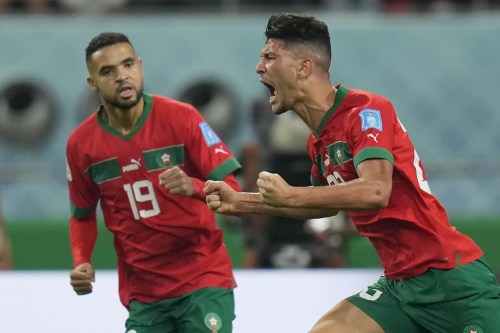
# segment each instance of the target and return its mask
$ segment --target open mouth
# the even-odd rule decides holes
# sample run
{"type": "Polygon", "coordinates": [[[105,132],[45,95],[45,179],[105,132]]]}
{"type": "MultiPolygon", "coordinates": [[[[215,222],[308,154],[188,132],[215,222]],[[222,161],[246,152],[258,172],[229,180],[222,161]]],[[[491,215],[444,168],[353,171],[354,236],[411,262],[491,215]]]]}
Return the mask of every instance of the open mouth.
{"type": "Polygon", "coordinates": [[[124,86],[120,88],[119,88],[118,92],[119,92],[120,97],[125,98],[132,96],[134,92],[131,86],[124,86]]]}
{"type": "Polygon", "coordinates": [[[268,89],[270,93],[270,97],[269,102],[272,103],[273,103],[276,98],[276,89],[270,84],[263,82],[262,82],[264,86],[268,89]]]}

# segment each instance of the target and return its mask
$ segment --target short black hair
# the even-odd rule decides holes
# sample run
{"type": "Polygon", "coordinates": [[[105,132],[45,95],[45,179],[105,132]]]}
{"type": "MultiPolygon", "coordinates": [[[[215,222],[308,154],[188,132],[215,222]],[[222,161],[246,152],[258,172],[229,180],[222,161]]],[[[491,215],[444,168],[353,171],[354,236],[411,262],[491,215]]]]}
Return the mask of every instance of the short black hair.
{"type": "Polygon", "coordinates": [[[91,40],[85,50],[86,56],[86,62],[88,63],[92,54],[93,54],[103,48],[109,46],[120,43],[127,43],[132,45],[129,39],[126,35],[122,33],[112,32],[103,32],[98,35],[91,40]]]}
{"type": "Polygon", "coordinates": [[[286,44],[303,45],[308,47],[315,51],[320,53],[327,58],[327,70],[331,60],[331,46],[330,37],[327,25],[323,22],[312,16],[288,13],[281,13],[273,15],[269,18],[265,33],[266,40],[272,39],[271,38],[284,40],[286,44]]]}

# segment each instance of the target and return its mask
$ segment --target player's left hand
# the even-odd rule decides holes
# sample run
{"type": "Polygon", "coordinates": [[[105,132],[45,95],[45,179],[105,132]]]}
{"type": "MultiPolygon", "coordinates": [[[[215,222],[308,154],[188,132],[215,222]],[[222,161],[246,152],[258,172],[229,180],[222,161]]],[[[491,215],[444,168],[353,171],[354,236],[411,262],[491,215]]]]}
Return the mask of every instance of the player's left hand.
{"type": "Polygon", "coordinates": [[[160,185],[164,186],[171,194],[177,194],[187,196],[191,196],[193,193],[193,185],[192,180],[180,167],[176,166],[171,166],[168,158],[164,158],[165,170],[159,176],[159,181],[160,185]]]}
{"type": "Polygon", "coordinates": [[[293,187],[288,184],[280,175],[263,171],[259,173],[259,177],[257,181],[257,185],[260,193],[265,204],[276,207],[281,207],[290,206],[288,201],[292,191],[293,187]]]}
{"type": "Polygon", "coordinates": [[[88,294],[92,292],[92,283],[95,282],[95,271],[90,263],[83,263],[73,269],[70,273],[70,283],[77,295],[84,295],[88,294]]]}

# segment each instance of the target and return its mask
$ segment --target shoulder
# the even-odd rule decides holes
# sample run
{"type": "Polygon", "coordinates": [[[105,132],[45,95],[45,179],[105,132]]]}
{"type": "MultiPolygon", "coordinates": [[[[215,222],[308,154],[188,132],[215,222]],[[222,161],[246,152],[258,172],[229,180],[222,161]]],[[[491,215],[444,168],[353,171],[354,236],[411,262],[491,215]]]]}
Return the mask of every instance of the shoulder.
{"type": "Polygon", "coordinates": [[[349,89],[348,93],[345,98],[342,104],[344,109],[346,112],[346,117],[350,117],[352,119],[362,117],[365,115],[370,115],[372,111],[375,114],[383,114],[389,117],[393,117],[396,113],[391,100],[386,97],[369,91],[357,89],[349,89]]]}
{"type": "Polygon", "coordinates": [[[387,97],[374,93],[370,91],[357,89],[350,89],[347,96],[349,101],[355,105],[357,105],[362,108],[371,106],[375,105],[386,106],[392,106],[392,102],[387,97]]]}
{"type": "Polygon", "coordinates": [[[153,103],[153,107],[167,110],[174,111],[196,112],[196,110],[194,106],[190,104],[171,98],[163,96],[157,95],[151,95],[153,103]]]}
{"type": "Polygon", "coordinates": [[[67,142],[69,147],[70,146],[87,141],[92,134],[95,130],[98,125],[97,116],[97,112],[94,112],[82,122],[69,134],[67,142]]]}

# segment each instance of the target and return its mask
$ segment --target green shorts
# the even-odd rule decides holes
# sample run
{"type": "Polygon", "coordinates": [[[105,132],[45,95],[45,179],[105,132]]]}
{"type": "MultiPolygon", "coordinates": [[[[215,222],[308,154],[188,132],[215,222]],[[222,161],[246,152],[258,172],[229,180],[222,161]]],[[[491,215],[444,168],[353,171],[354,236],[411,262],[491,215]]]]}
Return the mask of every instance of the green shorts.
{"type": "Polygon", "coordinates": [[[479,259],[473,262],[450,270],[432,269],[417,277],[400,280],[392,280],[382,277],[373,285],[367,288],[358,294],[351,296],[347,300],[358,307],[373,319],[388,333],[500,333],[500,287],[491,269],[483,259],[479,259]]]}
{"type": "Polygon", "coordinates": [[[235,318],[235,312],[234,295],[232,289],[214,288],[204,288],[176,298],[168,299],[154,303],[144,303],[136,301],[132,301],[129,308],[129,316],[126,322],[126,333],[174,333],[197,332],[201,333],[205,332],[232,333],[232,323],[235,318]]]}

